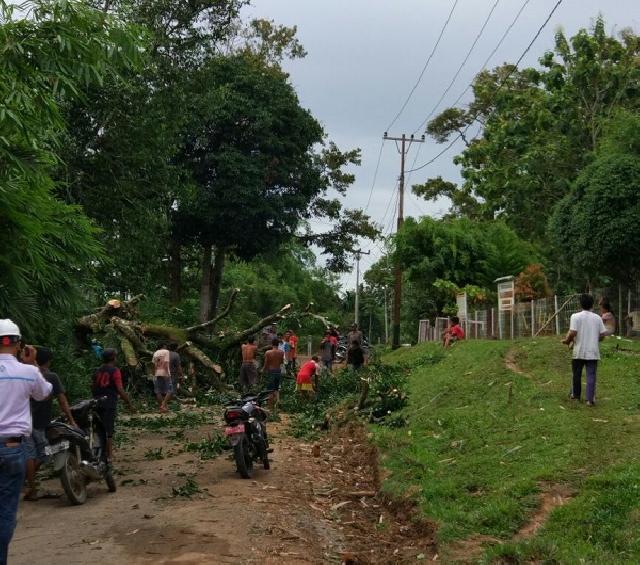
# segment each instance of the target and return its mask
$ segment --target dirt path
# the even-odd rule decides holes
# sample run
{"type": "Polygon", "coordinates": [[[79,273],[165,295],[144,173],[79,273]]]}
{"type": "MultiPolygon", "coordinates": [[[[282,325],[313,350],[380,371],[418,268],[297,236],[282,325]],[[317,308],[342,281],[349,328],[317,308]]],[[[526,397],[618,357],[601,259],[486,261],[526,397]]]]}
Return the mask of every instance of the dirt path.
{"type": "MultiPolygon", "coordinates": [[[[240,480],[226,453],[213,460],[201,461],[197,453],[180,452],[186,440],[199,440],[213,430],[211,425],[183,431],[186,439],[168,439],[176,430],[133,430],[131,442],[119,449],[115,467],[120,471],[117,494],[108,494],[102,484],[91,484],[88,503],[79,507],[69,506],[65,497],[21,504],[18,527],[11,546],[11,565],[43,565],[53,563],[85,564],[92,563],[111,564],[292,563],[385,563],[415,561],[419,554],[426,558],[433,555],[432,530],[429,525],[412,522],[408,513],[400,514],[388,504],[372,496],[377,478],[375,456],[361,430],[324,440],[316,447],[287,436],[285,424],[275,424],[270,428],[274,449],[272,469],[256,471],[252,480],[240,480]],[[201,490],[190,497],[172,496],[172,489],[183,487],[189,480],[201,490]],[[150,460],[151,453],[161,448],[164,459],[150,460]]],[[[60,483],[55,479],[42,484],[44,489],[61,492],[60,483]]]]}

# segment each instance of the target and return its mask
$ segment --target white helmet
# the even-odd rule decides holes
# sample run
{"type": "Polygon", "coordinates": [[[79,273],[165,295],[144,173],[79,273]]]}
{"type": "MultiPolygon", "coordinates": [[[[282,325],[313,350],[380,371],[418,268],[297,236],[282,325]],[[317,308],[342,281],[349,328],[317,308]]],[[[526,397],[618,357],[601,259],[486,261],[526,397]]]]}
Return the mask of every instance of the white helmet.
{"type": "Polygon", "coordinates": [[[12,320],[8,319],[0,319],[0,337],[7,336],[14,336],[21,339],[21,333],[19,328],[12,320]]]}

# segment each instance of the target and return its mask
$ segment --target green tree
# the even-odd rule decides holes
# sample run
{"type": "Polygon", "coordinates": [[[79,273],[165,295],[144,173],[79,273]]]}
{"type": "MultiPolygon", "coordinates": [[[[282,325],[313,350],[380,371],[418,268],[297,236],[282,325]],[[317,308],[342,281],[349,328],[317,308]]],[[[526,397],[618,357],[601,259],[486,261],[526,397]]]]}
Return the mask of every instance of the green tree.
{"type": "Polygon", "coordinates": [[[463,184],[459,187],[434,178],[417,187],[416,192],[430,199],[446,196],[452,200],[454,214],[490,219],[501,217],[522,237],[545,243],[547,220],[555,204],[565,196],[579,173],[592,159],[602,137],[605,124],[616,109],[637,107],[640,75],[640,37],[627,30],[618,38],[607,35],[604,21],[598,17],[592,31],[581,30],[569,40],[561,31],[556,36],[554,51],[546,52],[540,59],[541,68],[515,70],[511,64],[480,73],[473,84],[474,99],[467,109],[449,108],[428,124],[428,132],[441,143],[463,134],[467,147],[453,161],[462,167],[463,184]],[[470,138],[477,125],[481,134],[476,138],[470,138]]]}
{"type": "Polygon", "coordinates": [[[570,267],[569,276],[578,283],[589,286],[610,277],[628,284],[637,280],[640,273],[640,163],[636,154],[609,154],[598,158],[581,173],[575,184],[574,190],[559,203],[550,222],[550,233],[558,249],[562,264],[570,267]]]}
{"type": "Polygon", "coordinates": [[[59,158],[60,136],[66,126],[60,110],[60,101],[80,97],[88,85],[97,84],[139,60],[138,34],[116,22],[110,17],[79,2],[61,1],[57,2],[32,2],[22,7],[32,9],[30,18],[17,17],[12,6],[0,1],[0,45],[3,55],[0,61],[0,193],[3,197],[0,212],[0,228],[5,242],[0,253],[0,310],[27,328],[42,330],[43,313],[48,310],[59,312],[72,309],[78,297],[81,284],[91,285],[93,265],[102,257],[95,229],[79,207],[69,206],[56,198],[52,171],[59,158]]]}

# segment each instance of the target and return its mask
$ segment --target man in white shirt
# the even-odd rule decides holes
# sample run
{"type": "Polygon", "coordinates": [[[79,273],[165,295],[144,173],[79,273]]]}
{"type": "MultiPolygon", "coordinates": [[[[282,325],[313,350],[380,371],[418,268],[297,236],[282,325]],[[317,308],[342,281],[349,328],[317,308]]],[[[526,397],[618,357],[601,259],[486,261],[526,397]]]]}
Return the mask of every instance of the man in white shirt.
{"type": "Polygon", "coordinates": [[[586,388],[587,406],[595,406],[596,376],[597,364],[600,357],[599,342],[603,340],[607,332],[601,317],[591,311],[594,303],[593,297],[587,293],[580,296],[580,303],[583,310],[571,316],[570,323],[570,329],[563,343],[567,345],[573,344],[573,357],[572,362],[573,384],[570,398],[579,400],[581,396],[581,382],[583,367],[586,367],[586,388]]]}
{"type": "Polygon", "coordinates": [[[16,517],[20,494],[24,479],[26,461],[23,444],[32,432],[32,422],[30,408],[30,399],[41,401],[47,398],[52,392],[52,385],[44,379],[36,365],[36,349],[28,345],[22,349],[22,363],[16,357],[21,349],[21,337],[19,327],[9,319],[0,319],[0,565],[7,562],[8,547],[16,524],[16,517]]]}
{"type": "Polygon", "coordinates": [[[159,407],[160,412],[167,412],[167,406],[172,394],[173,390],[171,378],[170,363],[170,353],[165,344],[161,344],[159,349],[155,351],[152,358],[152,362],[154,366],[154,390],[159,407]]]}

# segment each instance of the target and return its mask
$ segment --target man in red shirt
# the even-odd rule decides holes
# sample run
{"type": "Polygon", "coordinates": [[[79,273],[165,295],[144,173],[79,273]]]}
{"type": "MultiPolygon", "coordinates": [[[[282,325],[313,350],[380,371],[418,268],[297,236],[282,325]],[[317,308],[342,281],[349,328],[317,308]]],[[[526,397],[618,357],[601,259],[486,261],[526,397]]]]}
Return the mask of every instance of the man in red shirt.
{"type": "Polygon", "coordinates": [[[296,363],[297,357],[297,350],[298,338],[294,332],[291,329],[286,332],[289,334],[289,342],[291,347],[290,354],[291,367],[295,370],[297,367],[296,363]]]}
{"type": "Polygon", "coordinates": [[[443,346],[446,348],[450,346],[450,344],[465,338],[465,333],[463,329],[460,325],[460,319],[456,316],[451,317],[451,325],[443,334],[443,346]]]}

